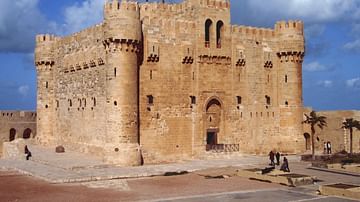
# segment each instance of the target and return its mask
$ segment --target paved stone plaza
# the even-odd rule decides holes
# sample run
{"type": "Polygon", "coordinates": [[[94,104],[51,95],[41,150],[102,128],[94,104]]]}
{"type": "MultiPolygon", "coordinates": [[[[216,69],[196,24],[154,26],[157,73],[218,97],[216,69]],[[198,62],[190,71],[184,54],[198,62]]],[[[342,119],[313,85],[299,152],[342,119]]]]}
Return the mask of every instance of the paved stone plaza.
{"type": "MultiPolygon", "coordinates": [[[[55,194],[59,199],[54,198],[54,201],[61,201],[69,197],[70,201],[90,201],[86,197],[91,197],[91,201],[335,201],[353,201],[347,199],[317,195],[318,185],[341,182],[360,185],[360,175],[353,173],[339,173],[329,172],[309,168],[309,164],[300,161],[298,156],[288,156],[291,172],[315,176],[320,180],[313,185],[292,188],[273,183],[255,181],[240,177],[232,176],[221,178],[208,178],[205,176],[222,176],[233,170],[258,167],[265,167],[269,161],[266,156],[230,156],[226,159],[213,159],[185,161],[177,163],[157,165],[149,165],[138,167],[121,167],[105,164],[99,159],[68,151],[62,154],[56,153],[52,150],[37,146],[29,146],[34,155],[30,161],[10,159],[0,159],[1,180],[0,187],[3,191],[0,196],[10,201],[16,198],[20,201],[30,201],[26,199],[22,199],[20,190],[11,197],[6,190],[10,185],[5,181],[8,177],[10,184],[16,183],[12,186],[17,186],[14,176],[19,177],[19,181],[24,185],[24,177],[28,180],[45,180],[42,186],[55,186],[54,192],[61,192],[55,194]],[[187,171],[188,174],[172,176],[163,176],[167,173],[187,171]],[[82,193],[76,199],[71,195],[82,193]],[[66,191],[68,189],[79,191],[66,191]]],[[[36,188],[35,182],[35,192],[45,188],[36,188]]],[[[31,188],[26,188],[23,192],[31,191],[31,188]]]]}

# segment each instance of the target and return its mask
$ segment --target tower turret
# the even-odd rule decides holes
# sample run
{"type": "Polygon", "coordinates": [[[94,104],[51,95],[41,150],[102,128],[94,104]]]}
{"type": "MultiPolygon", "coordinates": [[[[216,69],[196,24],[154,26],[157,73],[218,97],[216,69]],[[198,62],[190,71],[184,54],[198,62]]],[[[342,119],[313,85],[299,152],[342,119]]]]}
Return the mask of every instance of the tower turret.
{"type": "Polygon", "coordinates": [[[138,85],[139,55],[141,48],[141,34],[140,11],[138,4],[135,2],[112,0],[114,1],[105,3],[104,15],[105,19],[104,24],[104,44],[106,51],[107,79],[106,83],[107,115],[107,146],[104,148],[110,148],[106,151],[105,158],[106,161],[126,166],[140,165],[139,135],[138,124],[138,85]]]}
{"type": "Polygon", "coordinates": [[[47,34],[45,35],[37,35],[36,38],[35,61],[35,64],[37,72],[37,135],[37,140],[44,144],[49,144],[53,143],[54,138],[53,133],[53,126],[54,118],[53,116],[55,107],[54,104],[54,80],[53,69],[55,62],[53,52],[53,47],[57,39],[58,38],[52,35],[47,34]]]}
{"type": "MultiPolygon", "coordinates": [[[[302,125],[303,110],[302,87],[302,64],[304,56],[304,29],[303,22],[299,21],[289,21],[287,22],[284,21],[276,23],[275,27],[275,33],[278,39],[278,48],[277,52],[279,68],[279,97],[278,97],[280,108],[280,126],[284,140],[291,135],[297,137],[297,139],[287,140],[294,143],[289,146],[300,145],[302,139],[303,128],[302,125]],[[295,142],[299,142],[296,145],[295,142]]],[[[301,149],[301,145],[297,148],[294,147],[288,148],[289,152],[299,152],[301,149]]]]}

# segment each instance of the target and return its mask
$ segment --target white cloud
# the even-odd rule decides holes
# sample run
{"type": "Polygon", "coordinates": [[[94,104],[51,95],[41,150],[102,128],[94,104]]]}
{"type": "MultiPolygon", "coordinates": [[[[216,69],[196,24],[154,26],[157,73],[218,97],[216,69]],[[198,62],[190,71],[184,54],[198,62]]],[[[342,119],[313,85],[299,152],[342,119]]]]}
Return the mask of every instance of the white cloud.
{"type": "Polygon", "coordinates": [[[18,88],[18,93],[24,97],[26,97],[28,94],[30,89],[28,85],[23,85],[18,88]]]}
{"type": "Polygon", "coordinates": [[[244,19],[244,22],[257,25],[270,25],[277,20],[285,19],[298,19],[305,20],[307,24],[312,24],[336,21],[346,18],[353,18],[353,15],[360,6],[360,2],[355,0],[323,0],[319,1],[309,0],[274,0],[270,1],[256,0],[249,0],[235,1],[231,1],[233,6],[235,5],[243,11],[234,15],[241,16],[232,19],[244,19]]]}
{"type": "Polygon", "coordinates": [[[360,88],[360,77],[355,78],[351,79],[350,79],[346,81],[347,88],[348,87],[353,88],[360,88]]]}
{"type": "Polygon", "coordinates": [[[329,88],[333,86],[333,81],[329,80],[321,80],[323,81],[319,81],[318,80],[317,85],[327,88],[329,88]]]}
{"type": "Polygon", "coordinates": [[[54,23],[49,22],[46,18],[40,11],[38,7],[39,0],[0,0],[0,52],[15,52],[28,53],[33,51],[35,42],[35,35],[40,32],[50,32],[54,30],[54,23]]]}
{"type": "Polygon", "coordinates": [[[358,39],[352,42],[347,43],[343,46],[345,50],[349,51],[353,51],[357,52],[360,51],[360,39],[358,39]]]}
{"type": "Polygon", "coordinates": [[[103,7],[105,0],[85,0],[80,4],[76,3],[73,5],[65,9],[64,17],[65,19],[65,30],[66,34],[77,32],[92,25],[96,24],[101,22],[103,18],[103,7]]]}
{"type": "Polygon", "coordinates": [[[303,69],[306,71],[310,72],[325,71],[330,69],[328,68],[324,65],[321,64],[317,62],[313,62],[305,64],[304,63],[303,69]]]}

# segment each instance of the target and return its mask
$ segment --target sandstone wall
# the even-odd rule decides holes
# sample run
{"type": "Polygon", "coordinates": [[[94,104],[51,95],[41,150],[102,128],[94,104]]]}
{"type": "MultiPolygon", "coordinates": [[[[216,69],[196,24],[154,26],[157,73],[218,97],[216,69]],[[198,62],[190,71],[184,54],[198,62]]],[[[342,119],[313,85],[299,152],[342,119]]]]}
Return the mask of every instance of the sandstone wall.
{"type": "MultiPolygon", "coordinates": [[[[2,151],[3,142],[7,142],[20,138],[35,138],[36,136],[36,114],[35,112],[27,111],[0,111],[0,152],[3,152],[2,151]]],[[[0,154],[1,157],[1,153],[0,154]]]]}
{"type": "Polygon", "coordinates": [[[57,145],[61,144],[69,148],[102,156],[106,161],[128,165],[135,165],[138,160],[131,162],[127,158],[136,158],[140,144],[144,162],[153,163],[198,157],[208,154],[208,146],[228,145],[232,152],[249,153],[253,154],[266,153],[273,149],[288,153],[302,152],[302,80],[301,69],[304,43],[302,22],[278,22],[273,29],[267,29],[230,25],[230,2],[226,0],[187,0],[178,4],[119,2],[115,0],[106,4],[104,14],[105,18],[103,23],[66,37],[43,35],[37,36],[36,62],[38,73],[38,130],[41,131],[38,139],[41,144],[57,145]]]}
{"type": "MultiPolygon", "coordinates": [[[[344,150],[348,152],[350,151],[350,137],[349,130],[342,129],[342,124],[344,120],[348,118],[352,118],[360,121],[360,111],[320,111],[316,114],[327,117],[326,122],[327,120],[327,126],[322,130],[317,127],[316,126],[315,145],[316,152],[322,153],[324,149],[324,142],[330,141],[332,146],[332,152],[335,153],[344,150]]],[[[360,152],[360,131],[354,128],[353,135],[353,152],[357,153],[360,152]]],[[[307,133],[311,135],[311,130],[308,125],[304,125],[304,133],[307,133]]],[[[306,110],[305,113],[309,114],[310,110],[306,110]]],[[[307,150],[311,150],[311,147],[308,147],[307,150]]],[[[305,135],[303,141],[306,142],[305,135]]],[[[311,144],[310,140],[307,144],[311,144]]]]}

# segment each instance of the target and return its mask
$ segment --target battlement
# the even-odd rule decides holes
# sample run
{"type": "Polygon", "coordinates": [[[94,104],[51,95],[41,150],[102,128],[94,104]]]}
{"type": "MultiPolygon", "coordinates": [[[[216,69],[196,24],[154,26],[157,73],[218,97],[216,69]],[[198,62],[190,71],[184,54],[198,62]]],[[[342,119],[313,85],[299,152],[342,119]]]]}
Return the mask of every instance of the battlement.
{"type": "Polygon", "coordinates": [[[182,11],[193,6],[204,6],[213,7],[219,9],[229,9],[230,7],[230,0],[186,0],[181,3],[166,3],[154,2],[150,3],[148,2],[139,4],[142,11],[153,12],[160,12],[158,11],[165,12],[175,12],[182,11]]]}
{"type": "Polygon", "coordinates": [[[117,0],[111,0],[113,1],[108,1],[105,3],[104,10],[105,12],[110,11],[117,11],[121,10],[128,11],[139,11],[140,9],[137,2],[135,2],[124,0],[121,1],[117,0]]]}
{"type": "Polygon", "coordinates": [[[200,3],[202,5],[208,6],[210,7],[214,7],[218,9],[230,9],[230,0],[201,0],[200,3]]]}
{"type": "Polygon", "coordinates": [[[36,120],[36,112],[32,111],[21,111],[5,110],[1,110],[0,113],[0,120],[11,121],[20,120],[24,121],[35,122],[36,120]]]}
{"type": "Polygon", "coordinates": [[[252,27],[246,26],[239,26],[235,25],[237,26],[232,26],[232,31],[236,36],[236,34],[245,35],[251,38],[272,38],[275,36],[275,32],[273,29],[261,28],[252,27]]]}
{"type": "Polygon", "coordinates": [[[36,35],[36,43],[49,42],[57,41],[60,38],[54,35],[46,34],[38,34],[40,35],[36,35]]]}
{"type": "Polygon", "coordinates": [[[275,32],[278,34],[284,34],[288,33],[297,34],[303,35],[304,33],[304,23],[301,21],[297,21],[289,20],[288,22],[284,21],[280,21],[275,24],[275,32]]]}
{"type": "Polygon", "coordinates": [[[103,25],[103,23],[98,23],[100,24],[96,24],[90,27],[77,32],[75,32],[67,36],[59,38],[60,39],[62,44],[69,44],[73,43],[74,40],[79,40],[82,38],[88,38],[90,34],[92,36],[93,36],[97,34],[101,33],[103,25]]]}

